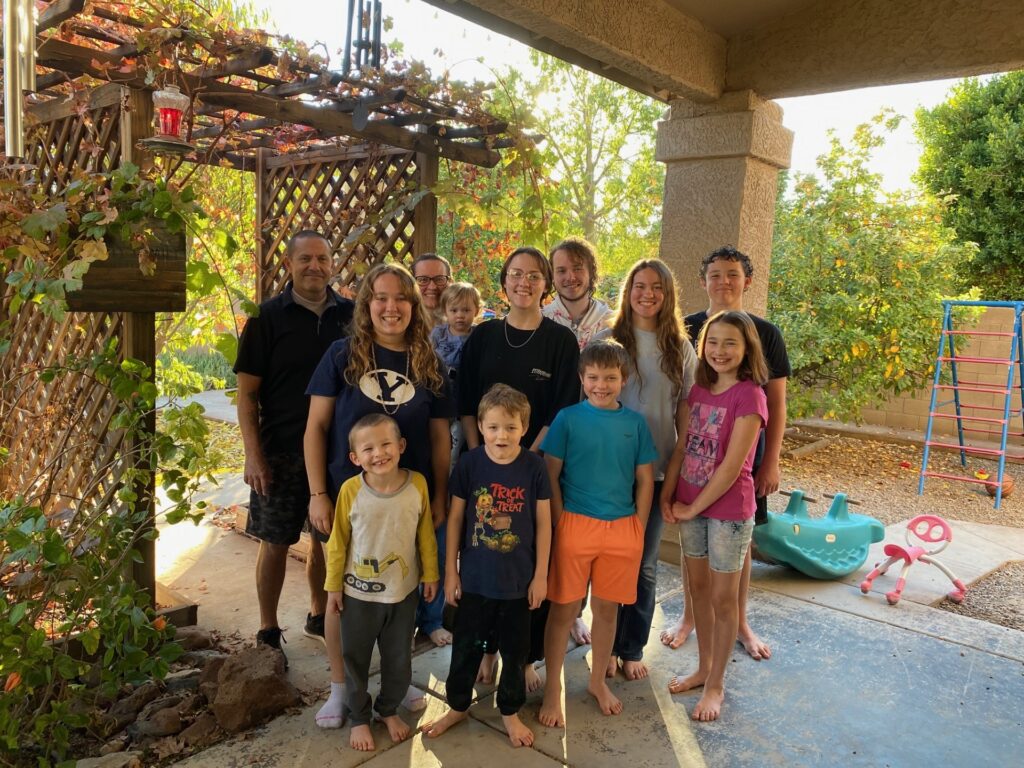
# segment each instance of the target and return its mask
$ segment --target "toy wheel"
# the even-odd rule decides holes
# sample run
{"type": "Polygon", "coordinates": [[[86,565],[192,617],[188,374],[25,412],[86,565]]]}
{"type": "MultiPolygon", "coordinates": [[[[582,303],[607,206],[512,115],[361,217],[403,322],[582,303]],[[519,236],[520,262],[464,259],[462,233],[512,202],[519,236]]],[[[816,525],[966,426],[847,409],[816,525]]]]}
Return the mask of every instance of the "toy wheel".
{"type": "Polygon", "coordinates": [[[962,603],[965,598],[965,592],[958,590],[954,590],[947,594],[948,599],[955,603],[959,604],[962,603]]]}
{"type": "Polygon", "coordinates": [[[871,582],[865,579],[860,585],[860,589],[863,594],[868,594],[871,586],[871,582]]]}
{"type": "Polygon", "coordinates": [[[891,605],[895,606],[899,601],[901,596],[898,592],[893,591],[886,593],[887,602],[891,605]]]}

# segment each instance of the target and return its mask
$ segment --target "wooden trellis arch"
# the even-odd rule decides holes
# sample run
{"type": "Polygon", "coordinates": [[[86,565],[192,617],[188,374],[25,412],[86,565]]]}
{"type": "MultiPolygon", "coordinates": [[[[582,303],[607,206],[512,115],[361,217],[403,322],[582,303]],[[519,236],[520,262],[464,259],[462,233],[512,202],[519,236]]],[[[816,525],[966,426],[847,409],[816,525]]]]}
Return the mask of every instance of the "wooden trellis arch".
{"type": "MultiPolygon", "coordinates": [[[[390,259],[402,261],[434,248],[437,207],[428,187],[436,182],[439,156],[490,167],[499,161],[498,149],[515,143],[500,136],[508,126],[478,110],[457,107],[386,81],[368,82],[304,65],[282,79],[283,58],[268,46],[251,44],[214,61],[184,57],[176,79],[194,97],[190,140],[198,147],[186,161],[213,163],[257,173],[258,278],[254,296],[259,301],[279,291],[285,281],[281,260],[287,234],[305,227],[323,232],[339,255],[339,280],[345,285],[357,277],[361,264],[390,259]],[[277,151],[279,133],[290,132],[291,152],[277,151]]],[[[76,312],[58,323],[28,304],[19,309],[12,345],[0,358],[0,443],[15,459],[0,468],[0,496],[27,495],[50,512],[87,500],[112,503],[127,461],[148,469],[146,456],[126,459],[121,435],[110,428],[115,406],[100,386],[83,376],[64,377],[48,383],[38,377],[39,366],[92,354],[111,345],[122,354],[155,366],[155,315],[151,312],[76,312]]],[[[30,113],[36,124],[26,144],[27,163],[35,168],[32,182],[54,194],[63,188],[75,168],[106,172],[127,159],[140,166],[147,161],[137,142],[153,133],[153,107],[150,92],[157,86],[137,64],[146,54],[124,30],[148,30],[151,23],[125,15],[123,4],[58,0],[41,12],[37,28],[37,65],[42,68],[30,113]],[[114,71],[118,80],[96,87],[114,71]],[[60,25],[61,34],[44,34],[60,25]]],[[[152,541],[141,543],[144,562],[134,573],[136,580],[155,594],[152,541]]],[[[0,312],[9,313],[12,295],[0,293],[0,312]]],[[[152,508],[152,480],[141,496],[152,508]]]]}

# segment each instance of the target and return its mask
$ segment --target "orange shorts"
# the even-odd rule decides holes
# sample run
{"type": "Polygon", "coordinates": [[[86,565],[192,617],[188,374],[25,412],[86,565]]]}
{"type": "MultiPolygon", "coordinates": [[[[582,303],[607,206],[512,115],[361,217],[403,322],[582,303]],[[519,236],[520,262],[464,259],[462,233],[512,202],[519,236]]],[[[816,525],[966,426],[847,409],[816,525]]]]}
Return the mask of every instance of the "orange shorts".
{"type": "Polygon", "coordinates": [[[644,531],[636,514],[608,521],[564,510],[555,529],[550,560],[547,597],[551,602],[567,604],[586,597],[588,581],[593,596],[612,602],[629,605],[636,602],[638,578],[644,543],[644,531]]]}

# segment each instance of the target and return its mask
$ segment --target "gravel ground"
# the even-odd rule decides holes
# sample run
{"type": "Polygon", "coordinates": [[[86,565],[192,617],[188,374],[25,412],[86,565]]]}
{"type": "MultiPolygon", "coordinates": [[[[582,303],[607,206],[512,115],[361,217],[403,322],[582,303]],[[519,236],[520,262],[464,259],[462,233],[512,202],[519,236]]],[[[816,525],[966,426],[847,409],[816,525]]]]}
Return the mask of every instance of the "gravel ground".
{"type": "MultiPolygon", "coordinates": [[[[922,514],[934,514],[952,521],[966,521],[1024,528],[1024,493],[1019,491],[1004,499],[999,510],[994,509],[993,501],[981,485],[930,478],[926,479],[924,495],[916,494],[923,450],[918,446],[831,435],[827,447],[795,459],[781,459],[782,490],[798,488],[820,500],[809,507],[812,515],[825,515],[829,500],[820,497],[824,493],[846,492],[850,498],[862,502],[851,511],[872,515],[887,525],[922,514]]],[[[994,477],[996,473],[995,463],[969,456],[967,470],[960,466],[958,454],[935,450],[931,454],[930,470],[970,476],[976,470],[984,468],[994,477]]],[[[1024,466],[1010,464],[1005,472],[1024,482],[1024,466]]],[[[785,506],[785,497],[773,496],[769,504],[771,510],[780,512],[785,506]]],[[[795,440],[787,437],[782,452],[804,444],[806,439],[795,440]]]]}
{"type": "Polygon", "coordinates": [[[1024,561],[1013,561],[1001,567],[969,587],[964,602],[959,605],[948,600],[943,600],[937,607],[947,611],[968,616],[1015,629],[1024,631],[1024,561]]]}

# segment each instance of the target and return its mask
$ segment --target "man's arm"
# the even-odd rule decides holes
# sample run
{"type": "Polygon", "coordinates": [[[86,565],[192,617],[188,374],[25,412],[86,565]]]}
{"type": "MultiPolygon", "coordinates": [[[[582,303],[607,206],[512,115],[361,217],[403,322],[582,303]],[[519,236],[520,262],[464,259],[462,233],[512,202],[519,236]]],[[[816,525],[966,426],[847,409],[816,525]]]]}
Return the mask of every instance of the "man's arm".
{"type": "Polygon", "coordinates": [[[765,452],[760,466],[754,479],[757,497],[767,496],[778,491],[780,484],[780,475],[779,464],[786,422],[786,396],[787,378],[781,377],[769,381],[766,387],[768,422],[765,428],[765,452]]]}
{"type": "Polygon", "coordinates": [[[563,510],[563,500],[559,481],[564,461],[548,453],[544,457],[548,473],[551,486],[551,497],[550,508],[551,522],[552,526],[557,525],[563,510]]]}
{"type": "Polygon", "coordinates": [[[262,381],[261,377],[239,372],[237,376],[238,389],[236,402],[237,414],[245,455],[243,479],[258,495],[265,496],[269,494],[272,480],[271,471],[267,463],[260,440],[260,423],[259,392],[262,381]]]}
{"type": "Polygon", "coordinates": [[[471,450],[480,446],[480,435],[476,416],[467,416],[460,417],[464,435],[467,442],[467,447],[471,450]]]}

